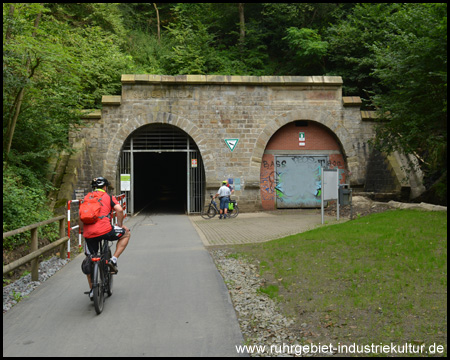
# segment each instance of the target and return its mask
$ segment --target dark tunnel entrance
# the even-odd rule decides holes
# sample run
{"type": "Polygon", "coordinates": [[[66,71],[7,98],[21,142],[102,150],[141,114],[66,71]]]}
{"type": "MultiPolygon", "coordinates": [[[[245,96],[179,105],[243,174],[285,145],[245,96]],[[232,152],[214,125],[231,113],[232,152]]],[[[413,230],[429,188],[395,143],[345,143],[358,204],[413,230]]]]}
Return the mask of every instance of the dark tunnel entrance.
{"type": "Polygon", "coordinates": [[[187,195],[186,176],[187,168],[186,153],[178,152],[170,153],[166,152],[162,153],[155,153],[141,152],[139,153],[134,153],[134,211],[137,212],[143,210],[151,212],[185,213],[187,210],[187,195]]]}
{"type": "Polygon", "coordinates": [[[141,211],[162,213],[199,213],[203,204],[204,192],[204,169],[200,153],[193,139],[183,131],[175,126],[164,124],[151,124],[142,127],[131,134],[125,142],[119,160],[118,182],[121,187],[121,192],[126,194],[128,206],[128,213],[136,213],[141,211]],[[130,180],[126,183],[119,181],[128,176],[130,180]]]}

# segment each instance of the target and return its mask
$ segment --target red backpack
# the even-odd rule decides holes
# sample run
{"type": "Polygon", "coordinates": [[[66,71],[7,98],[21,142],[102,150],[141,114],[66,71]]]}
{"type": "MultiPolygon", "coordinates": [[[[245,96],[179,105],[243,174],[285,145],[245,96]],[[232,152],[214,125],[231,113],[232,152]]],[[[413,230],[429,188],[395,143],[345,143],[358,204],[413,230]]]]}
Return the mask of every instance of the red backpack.
{"type": "Polygon", "coordinates": [[[106,206],[102,201],[103,196],[106,196],[110,198],[110,202],[112,202],[111,197],[106,193],[102,191],[94,191],[87,194],[84,199],[80,204],[79,213],[80,220],[85,224],[95,224],[98,220],[110,216],[108,215],[100,216],[100,212],[102,208],[102,206],[106,206]]]}

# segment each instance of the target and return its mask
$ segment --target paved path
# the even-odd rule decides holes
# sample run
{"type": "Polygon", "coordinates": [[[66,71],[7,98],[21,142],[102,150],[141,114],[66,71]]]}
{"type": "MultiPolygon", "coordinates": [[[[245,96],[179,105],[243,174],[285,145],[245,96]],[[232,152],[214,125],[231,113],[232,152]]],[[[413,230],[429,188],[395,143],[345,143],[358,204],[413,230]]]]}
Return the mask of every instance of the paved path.
{"type": "Polygon", "coordinates": [[[129,246],[119,260],[119,274],[115,277],[113,297],[107,298],[103,314],[96,315],[93,305],[83,293],[88,288],[86,279],[80,269],[83,256],[78,256],[55,275],[36,289],[28,298],[23,300],[3,316],[3,356],[88,356],[237,356],[235,345],[242,345],[243,339],[226,287],[211,258],[186,215],[139,215],[129,220],[126,225],[132,229],[132,237],[129,246]]]}
{"type": "MultiPolygon", "coordinates": [[[[218,216],[211,219],[206,220],[199,216],[191,216],[190,218],[199,233],[205,246],[224,245],[251,243],[263,242],[299,233],[321,226],[321,216],[320,209],[305,209],[293,210],[291,209],[287,211],[280,210],[271,212],[243,213],[232,219],[220,220],[218,216]]],[[[325,216],[324,221],[326,225],[337,223],[336,217],[325,216]]],[[[341,217],[340,222],[349,220],[341,217]]]]}

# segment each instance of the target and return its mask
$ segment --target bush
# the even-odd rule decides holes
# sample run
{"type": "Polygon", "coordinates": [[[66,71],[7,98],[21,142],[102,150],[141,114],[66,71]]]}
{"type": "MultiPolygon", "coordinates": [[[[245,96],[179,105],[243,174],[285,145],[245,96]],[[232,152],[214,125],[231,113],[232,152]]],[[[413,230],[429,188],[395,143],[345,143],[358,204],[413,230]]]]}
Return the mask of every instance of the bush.
{"type": "MultiPolygon", "coordinates": [[[[54,216],[47,206],[47,202],[45,186],[29,171],[11,165],[4,170],[3,179],[3,232],[14,230],[24,226],[49,219],[54,216]]],[[[21,234],[10,237],[3,240],[3,249],[12,250],[22,245],[30,245],[30,232],[26,232],[21,234]]],[[[47,238],[51,241],[58,239],[57,224],[55,223],[39,228],[38,236],[47,238]]]]}

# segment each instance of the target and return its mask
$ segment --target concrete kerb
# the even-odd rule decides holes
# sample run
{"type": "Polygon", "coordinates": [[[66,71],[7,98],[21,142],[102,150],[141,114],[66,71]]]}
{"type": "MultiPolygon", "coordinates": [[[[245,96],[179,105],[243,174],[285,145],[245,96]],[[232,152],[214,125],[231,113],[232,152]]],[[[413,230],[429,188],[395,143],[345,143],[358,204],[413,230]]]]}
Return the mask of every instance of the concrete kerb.
{"type": "Polygon", "coordinates": [[[447,211],[447,206],[436,205],[422,202],[420,203],[405,203],[397,202],[392,200],[388,202],[388,204],[391,208],[402,209],[415,209],[429,211],[447,211]]]}

